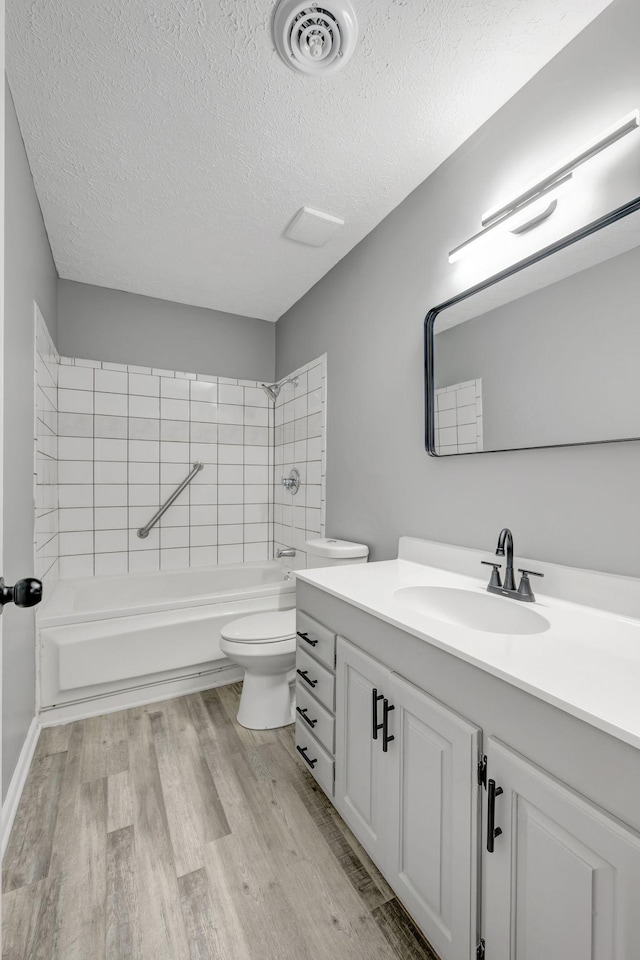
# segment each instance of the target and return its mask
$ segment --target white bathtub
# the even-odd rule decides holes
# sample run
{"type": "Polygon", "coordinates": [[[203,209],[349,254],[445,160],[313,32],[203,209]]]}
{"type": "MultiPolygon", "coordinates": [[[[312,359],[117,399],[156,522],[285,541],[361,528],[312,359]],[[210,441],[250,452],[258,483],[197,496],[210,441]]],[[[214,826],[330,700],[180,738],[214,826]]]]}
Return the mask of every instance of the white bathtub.
{"type": "MultiPolygon", "coordinates": [[[[156,573],[58,581],[38,612],[40,683],[40,707],[45,710],[67,704],[115,696],[125,691],[161,685],[164,696],[171,682],[199,677],[199,687],[206,686],[206,676],[231,666],[219,649],[221,627],[234,619],[254,613],[292,608],[295,604],[295,581],[285,579],[285,570],[277,561],[271,561],[156,573]]],[[[124,705],[133,701],[125,699],[116,701],[124,705]]],[[[190,688],[183,683],[177,692],[190,688]]]]}

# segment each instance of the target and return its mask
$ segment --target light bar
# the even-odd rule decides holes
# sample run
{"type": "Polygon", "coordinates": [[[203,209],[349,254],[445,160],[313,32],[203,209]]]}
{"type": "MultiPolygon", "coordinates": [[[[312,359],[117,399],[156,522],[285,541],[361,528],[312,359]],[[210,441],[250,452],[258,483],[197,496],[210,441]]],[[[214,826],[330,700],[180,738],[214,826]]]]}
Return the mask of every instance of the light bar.
{"type": "MultiPolygon", "coordinates": [[[[568,181],[576,168],[639,127],[640,121],[639,111],[636,109],[608,128],[597,137],[587,143],[560,164],[529,184],[510,199],[497,205],[484,213],[481,219],[482,230],[449,252],[449,262],[455,262],[468,253],[470,248],[483,241],[486,235],[502,225],[516,213],[525,210],[528,206],[568,181]]],[[[550,203],[544,213],[533,219],[517,232],[532,228],[552,214],[558,203],[550,203]]]]}

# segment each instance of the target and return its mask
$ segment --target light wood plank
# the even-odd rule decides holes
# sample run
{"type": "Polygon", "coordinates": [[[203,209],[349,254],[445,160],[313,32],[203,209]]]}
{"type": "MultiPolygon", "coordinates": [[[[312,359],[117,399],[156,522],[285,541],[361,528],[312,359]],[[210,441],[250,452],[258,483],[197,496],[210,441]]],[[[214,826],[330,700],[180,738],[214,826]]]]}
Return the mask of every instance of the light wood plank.
{"type": "Polygon", "coordinates": [[[394,948],[395,954],[405,960],[439,960],[438,956],[432,949],[396,898],[373,910],[373,916],[380,929],[390,945],[394,948]]]}
{"type": "Polygon", "coordinates": [[[261,835],[247,827],[241,834],[227,836],[209,845],[205,850],[206,867],[217,924],[216,928],[222,956],[227,960],[263,960],[268,957],[280,960],[313,960],[308,946],[304,919],[293,911],[278,877],[276,868],[264,852],[261,835]]]}
{"type": "Polygon", "coordinates": [[[3,935],[2,956],[5,960],[49,960],[55,954],[57,934],[59,923],[59,906],[61,878],[51,880],[45,879],[6,894],[3,898],[3,935]]]}
{"type": "Polygon", "coordinates": [[[160,777],[160,781],[178,877],[193,872],[203,867],[202,848],[208,843],[229,833],[230,829],[211,774],[201,750],[198,735],[194,728],[185,701],[181,700],[163,703],[163,712],[155,711],[149,713],[160,777]]]}
{"type": "Polygon", "coordinates": [[[74,816],[80,779],[79,775],[84,733],[84,721],[78,721],[69,725],[70,727],[64,774],[61,788],[50,862],[49,876],[66,875],[68,864],[72,859],[76,842],[74,830],[74,816]]]}
{"type": "Polygon", "coordinates": [[[109,833],[107,841],[106,937],[106,960],[141,960],[142,954],[137,891],[135,872],[136,863],[134,833],[132,825],[109,833]]]}
{"type": "MultiPolygon", "coordinates": [[[[229,915],[223,916],[218,913],[205,868],[203,868],[178,879],[181,906],[186,926],[191,960],[210,960],[225,957],[226,953],[224,940],[220,935],[220,928],[229,925],[229,915]]],[[[242,939],[237,939],[238,931],[234,930],[234,951],[243,950],[242,939]]]]}
{"type": "Polygon", "coordinates": [[[179,897],[173,853],[170,840],[148,710],[144,707],[129,711],[130,776],[134,808],[134,820],[136,871],[138,894],[139,921],[142,934],[142,960],[181,960],[189,957],[185,926],[179,906],[179,897]]]}
{"type": "Polygon", "coordinates": [[[133,824],[133,802],[131,794],[131,789],[129,771],[126,770],[108,777],[108,814],[107,829],[109,833],[116,831],[133,824]]]}
{"type": "Polygon", "coordinates": [[[79,776],[82,781],[104,778],[128,769],[127,711],[120,711],[115,713],[90,718],[84,721],[84,734],[79,776]]]}
{"type": "Polygon", "coordinates": [[[50,756],[43,756],[33,760],[17,812],[3,864],[3,891],[7,892],[42,879],[48,876],[63,779],[67,757],[67,753],[56,753],[50,756]]]}
{"type": "Polygon", "coordinates": [[[72,725],[71,723],[67,723],[51,727],[45,727],[40,732],[34,755],[36,757],[46,756],[57,753],[66,752],[68,748],[72,725]]]}
{"type": "Polygon", "coordinates": [[[61,889],[60,926],[56,948],[51,960],[105,960],[106,847],[107,798],[106,779],[79,783],[73,813],[66,825],[66,837],[69,848],[63,885],[61,889]]]}

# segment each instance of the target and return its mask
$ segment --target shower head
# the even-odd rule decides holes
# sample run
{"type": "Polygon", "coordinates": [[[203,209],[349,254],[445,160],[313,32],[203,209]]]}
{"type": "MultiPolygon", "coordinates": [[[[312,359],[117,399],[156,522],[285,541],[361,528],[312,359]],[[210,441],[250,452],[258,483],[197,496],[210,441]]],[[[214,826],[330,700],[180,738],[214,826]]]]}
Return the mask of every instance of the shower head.
{"type": "Polygon", "coordinates": [[[268,385],[263,383],[262,387],[267,395],[275,402],[279,394],[280,390],[280,386],[277,384],[268,385]]]}
{"type": "Polygon", "coordinates": [[[298,377],[296,377],[283,379],[282,381],[268,385],[263,383],[261,385],[265,392],[275,403],[283,386],[288,383],[292,383],[295,388],[298,384],[298,377]]]}

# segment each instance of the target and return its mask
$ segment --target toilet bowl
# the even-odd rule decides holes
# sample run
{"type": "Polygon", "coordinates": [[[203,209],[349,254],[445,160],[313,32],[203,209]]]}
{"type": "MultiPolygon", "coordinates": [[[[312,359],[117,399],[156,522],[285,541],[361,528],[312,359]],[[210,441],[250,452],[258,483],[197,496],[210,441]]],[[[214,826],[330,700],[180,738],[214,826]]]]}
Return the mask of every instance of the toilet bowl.
{"type": "Polygon", "coordinates": [[[270,729],[288,725],[293,722],[294,707],[291,686],[294,676],[296,645],[295,621],[296,613],[295,608],[290,610],[256,614],[233,621],[222,628],[220,647],[222,653],[245,670],[243,687],[237,720],[242,726],[252,729],[270,729]]]}
{"type": "MultiPolygon", "coordinates": [[[[220,651],[245,670],[243,687],[237,719],[241,725],[250,729],[270,729],[288,725],[294,721],[295,707],[293,688],[296,647],[296,608],[290,610],[256,614],[233,621],[221,629],[220,651]]],[[[364,545],[328,538],[318,538],[305,542],[309,568],[367,562],[368,548],[364,545]]]]}

